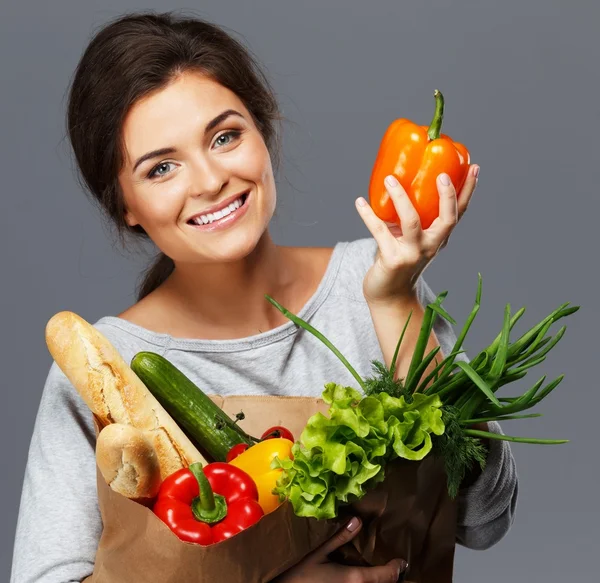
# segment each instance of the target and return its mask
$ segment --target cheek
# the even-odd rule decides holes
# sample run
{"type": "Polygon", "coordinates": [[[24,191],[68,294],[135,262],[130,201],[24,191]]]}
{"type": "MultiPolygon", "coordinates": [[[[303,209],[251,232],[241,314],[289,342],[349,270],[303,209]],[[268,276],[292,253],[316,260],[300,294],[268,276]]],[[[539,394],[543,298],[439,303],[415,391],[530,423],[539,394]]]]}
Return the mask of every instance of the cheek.
{"type": "Polygon", "coordinates": [[[265,192],[265,196],[269,209],[269,213],[272,215],[275,209],[276,203],[276,188],[275,181],[270,161],[269,159],[268,165],[263,174],[262,180],[263,186],[265,192]]]}
{"type": "Polygon", "coordinates": [[[150,188],[150,192],[144,192],[144,194],[137,197],[133,208],[136,216],[149,233],[154,230],[163,226],[172,225],[173,221],[177,219],[181,210],[182,190],[181,184],[177,184],[178,180],[174,180],[167,184],[154,186],[150,188]]]}
{"type": "Polygon", "coordinates": [[[270,210],[273,211],[275,205],[276,193],[275,183],[270,155],[262,139],[253,149],[249,162],[249,168],[252,169],[253,175],[251,179],[261,185],[266,201],[265,201],[270,210]]]}
{"type": "Polygon", "coordinates": [[[269,182],[272,172],[270,157],[262,138],[256,137],[247,142],[244,149],[240,151],[240,156],[238,160],[238,168],[243,173],[246,178],[255,182],[269,182]]]}

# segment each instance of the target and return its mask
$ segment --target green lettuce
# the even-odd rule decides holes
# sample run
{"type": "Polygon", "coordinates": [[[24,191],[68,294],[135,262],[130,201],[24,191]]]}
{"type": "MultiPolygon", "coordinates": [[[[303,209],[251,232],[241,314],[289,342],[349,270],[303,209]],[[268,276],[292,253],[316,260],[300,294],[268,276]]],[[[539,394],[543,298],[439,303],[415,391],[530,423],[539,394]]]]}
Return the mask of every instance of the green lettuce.
{"type": "Polygon", "coordinates": [[[410,404],[402,397],[395,397],[383,392],[364,397],[356,389],[328,382],[322,394],[323,400],[329,405],[328,416],[318,413],[309,419],[298,441],[294,445],[291,452],[294,459],[273,459],[272,468],[283,468],[274,491],[282,501],[288,497],[296,515],[321,519],[337,517],[339,504],[358,500],[385,477],[385,464],[398,457],[413,460],[422,460],[432,449],[431,434],[442,435],[444,431],[440,398],[436,395],[413,394],[410,404]]]}
{"type": "Polygon", "coordinates": [[[480,307],[482,279],[480,274],[475,304],[450,354],[422,378],[441,347],[424,354],[437,317],[441,316],[453,325],[457,324],[441,305],[448,292],[441,292],[434,302],[426,305],[419,334],[406,376],[397,379],[395,365],[412,313],[408,315],[389,367],[377,360],[372,361],[375,376],[363,379],[335,346],[320,332],[266,294],[267,300],[292,321],[318,339],[336,355],[355,379],[363,392],[333,383],[326,384],[322,397],[329,404],[328,417],[319,413],[310,418],[298,442],[292,448],[292,459],[274,460],[271,467],[284,469],[274,490],[282,501],[289,497],[297,515],[330,518],[337,516],[338,505],[355,501],[383,479],[385,464],[398,457],[410,460],[421,460],[430,453],[444,460],[449,495],[455,498],[468,471],[478,465],[484,470],[487,452],[480,439],[500,439],[518,443],[561,444],[568,440],[538,439],[512,436],[485,431],[478,426],[485,423],[540,416],[518,414],[542,401],[562,380],[563,374],[542,388],[545,376],[521,396],[498,398],[495,394],[500,387],[524,377],[528,369],[541,362],[564,334],[566,325],[553,337],[545,337],[553,322],[579,311],[579,307],[565,303],[514,342],[510,343],[510,331],[524,312],[524,307],[511,316],[510,305],[506,305],[502,330],[492,343],[469,362],[455,361],[456,356],[464,352],[461,346],[480,307]]]}

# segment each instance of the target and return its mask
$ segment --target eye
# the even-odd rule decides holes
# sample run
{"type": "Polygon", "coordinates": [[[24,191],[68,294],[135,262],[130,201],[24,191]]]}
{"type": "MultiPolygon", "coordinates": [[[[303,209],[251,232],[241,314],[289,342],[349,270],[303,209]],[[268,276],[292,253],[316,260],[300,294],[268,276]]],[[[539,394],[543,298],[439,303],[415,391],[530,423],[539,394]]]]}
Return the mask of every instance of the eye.
{"type": "Polygon", "coordinates": [[[239,137],[242,133],[238,130],[230,130],[218,136],[215,142],[218,146],[224,146],[228,145],[239,137]]]}
{"type": "Polygon", "coordinates": [[[163,173],[158,171],[162,169],[169,166],[173,164],[169,162],[161,162],[161,163],[157,165],[151,170],[147,176],[147,178],[152,179],[156,177],[159,177],[164,176],[168,173],[163,173]]]}

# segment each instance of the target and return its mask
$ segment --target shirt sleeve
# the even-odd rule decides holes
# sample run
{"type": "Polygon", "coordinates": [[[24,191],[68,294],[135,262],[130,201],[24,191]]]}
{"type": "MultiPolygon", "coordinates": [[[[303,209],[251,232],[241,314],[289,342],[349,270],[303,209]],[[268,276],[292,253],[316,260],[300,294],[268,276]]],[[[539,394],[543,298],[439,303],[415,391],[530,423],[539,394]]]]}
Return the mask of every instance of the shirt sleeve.
{"type": "MultiPolygon", "coordinates": [[[[458,497],[458,517],[456,541],[469,549],[483,550],[489,548],[501,540],[509,530],[513,522],[518,493],[518,482],[515,462],[508,441],[490,439],[490,446],[485,469],[471,486],[460,491],[458,497]]],[[[450,354],[457,338],[450,322],[438,315],[433,328],[445,358],[450,354]]],[[[420,302],[424,306],[435,301],[436,296],[422,277],[419,281],[418,292],[420,302]]],[[[492,421],[489,425],[490,432],[502,434],[501,425],[492,421]]],[[[459,360],[470,361],[464,351],[455,358],[459,360]]]]}
{"type": "Polygon", "coordinates": [[[95,433],[92,414],[72,385],[56,364],[52,363],[44,388],[33,431],[24,478],[13,553],[11,583],[67,583],[80,582],[93,572],[95,556],[102,529],[102,523],[97,500],[95,449],[95,433]]]}

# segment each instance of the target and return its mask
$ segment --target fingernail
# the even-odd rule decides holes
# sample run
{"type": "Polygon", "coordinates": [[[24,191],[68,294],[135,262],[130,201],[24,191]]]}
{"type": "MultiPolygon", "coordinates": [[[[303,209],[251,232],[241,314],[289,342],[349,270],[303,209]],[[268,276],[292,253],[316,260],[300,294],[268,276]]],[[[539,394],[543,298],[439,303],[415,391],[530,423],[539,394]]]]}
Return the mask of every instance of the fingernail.
{"type": "Polygon", "coordinates": [[[442,184],[447,186],[451,183],[449,175],[445,173],[441,173],[439,177],[440,181],[442,184]]]}
{"type": "Polygon", "coordinates": [[[392,175],[390,175],[386,177],[385,181],[388,186],[393,187],[397,186],[398,184],[398,180],[392,175]]]}
{"type": "Polygon", "coordinates": [[[473,169],[473,176],[477,178],[479,174],[480,168],[479,166],[475,166],[473,169]]]}
{"type": "Polygon", "coordinates": [[[346,528],[351,532],[355,531],[358,527],[360,522],[358,518],[354,517],[348,523],[346,528]]]}
{"type": "Polygon", "coordinates": [[[406,574],[408,570],[408,563],[404,560],[402,560],[400,566],[398,580],[397,578],[398,583],[401,583],[405,581],[406,574]]]}
{"type": "Polygon", "coordinates": [[[359,206],[366,206],[367,203],[365,199],[366,198],[360,197],[357,200],[358,207],[359,206]]]}

